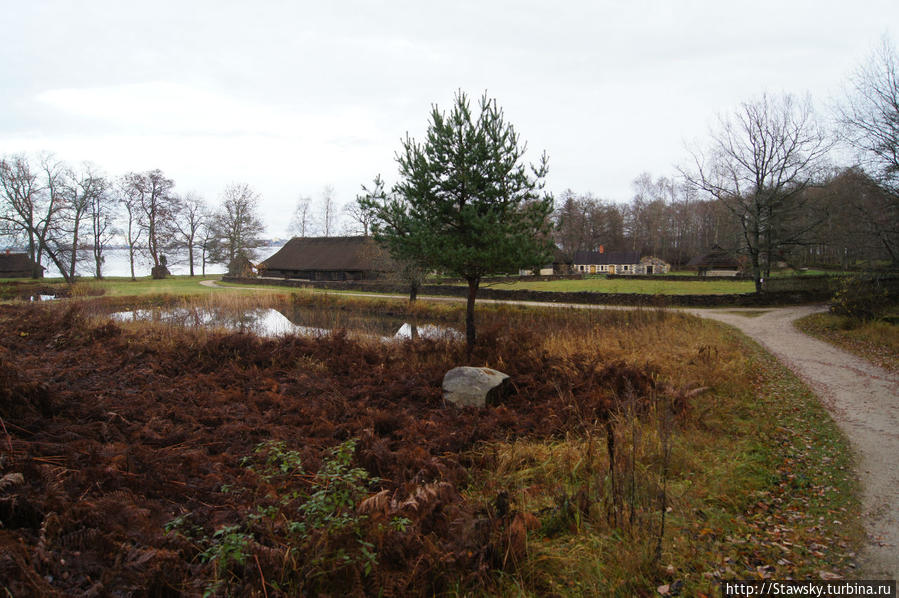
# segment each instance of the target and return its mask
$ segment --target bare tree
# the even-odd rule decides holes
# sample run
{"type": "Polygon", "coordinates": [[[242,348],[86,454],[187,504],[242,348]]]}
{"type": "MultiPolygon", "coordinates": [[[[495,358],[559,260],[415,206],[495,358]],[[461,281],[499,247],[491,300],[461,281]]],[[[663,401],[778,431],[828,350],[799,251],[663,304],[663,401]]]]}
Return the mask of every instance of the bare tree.
{"type": "Polygon", "coordinates": [[[163,253],[174,238],[176,231],[174,224],[177,211],[177,201],[173,192],[174,182],[164,176],[160,169],[139,173],[128,173],[123,178],[123,184],[128,188],[127,195],[135,200],[139,213],[138,223],[144,234],[146,252],[152,263],[154,276],[164,276],[165,257],[163,253]]]}
{"type": "Polygon", "coordinates": [[[846,100],[838,109],[838,119],[842,127],[840,131],[842,138],[859,152],[863,164],[867,170],[888,184],[899,187],[899,57],[889,38],[884,38],[880,47],[871,57],[867,63],[858,68],[850,80],[850,91],[846,100]]]}
{"type": "Polygon", "coordinates": [[[554,211],[554,228],[556,244],[565,252],[572,256],[575,252],[590,248],[587,240],[588,220],[592,198],[579,198],[572,189],[567,189],[559,196],[557,205],[554,211]]]}
{"type": "Polygon", "coordinates": [[[133,180],[127,175],[119,179],[117,187],[118,187],[119,202],[122,207],[122,213],[124,220],[124,229],[125,239],[128,245],[131,280],[136,280],[135,271],[135,259],[143,232],[140,219],[141,215],[139,192],[138,186],[133,184],[133,180]]]}
{"type": "Polygon", "coordinates": [[[625,225],[631,238],[631,250],[660,256],[663,247],[669,244],[670,227],[668,205],[673,195],[673,183],[664,176],[654,180],[649,173],[642,173],[633,183],[635,193],[629,208],[626,212],[625,225]]]}
{"type": "MultiPolygon", "coordinates": [[[[91,210],[99,207],[106,193],[107,182],[105,178],[98,174],[95,167],[85,163],[80,172],[65,168],[62,185],[65,201],[63,214],[71,236],[68,265],[70,278],[74,279],[78,260],[78,251],[82,242],[81,234],[87,218],[91,219],[92,246],[95,252],[98,244],[97,237],[94,233],[94,223],[91,210]]],[[[99,259],[94,255],[95,266],[99,266],[99,259]]],[[[99,272],[99,267],[94,271],[99,272]]]]}
{"type": "Polygon", "coordinates": [[[212,226],[213,214],[207,209],[203,220],[203,224],[198,231],[197,239],[199,247],[201,251],[201,275],[206,276],[206,265],[210,258],[216,245],[216,241],[215,236],[216,232],[212,226]]]}
{"type": "Polygon", "coordinates": [[[2,193],[0,208],[0,218],[7,233],[21,238],[27,244],[29,257],[34,261],[33,277],[40,276],[40,266],[45,255],[52,261],[67,282],[71,281],[65,248],[67,243],[60,221],[61,213],[65,206],[65,197],[63,191],[63,174],[64,166],[48,154],[40,157],[39,172],[33,169],[26,157],[21,155],[0,159],[0,189],[2,193]]]}
{"type": "Polygon", "coordinates": [[[816,235],[814,244],[810,246],[803,257],[807,263],[819,263],[838,264],[845,269],[860,261],[874,262],[886,260],[896,263],[899,259],[899,213],[896,208],[895,196],[883,185],[859,167],[836,170],[822,188],[814,190],[811,206],[807,212],[825,214],[827,219],[816,235]]]}
{"type": "Polygon", "coordinates": [[[321,216],[321,231],[325,237],[330,237],[336,229],[337,208],[334,189],[332,185],[327,185],[323,188],[320,202],[321,216]]]}
{"type": "Polygon", "coordinates": [[[46,255],[57,268],[66,282],[72,282],[69,246],[69,236],[65,226],[65,214],[69,207],[66,187],[67,167],[63,162],[56,160],[52,154],[46,153],[40,156],[40,166],[42,173],[43,192],[45,199],[46,210],[39,226],[38,236],[39,242],[37,263],[41,263],[43,255],[46,255]]]}
{"type": "Polygon", "coordinates": [[[312,235],[312,200],[307,196],[299,196],[289,227],[289,232],[298,237],[304,238],[312,235]]]}
{"type": "Polygon", "coordinates": [[[90,221],[90,234],[91,252],[94,264],[94,271],[96,279],[102,279],[102,266],[104,262],[104,251],[117,233],[113,224],[115,217],[115,204],[110,195],[111,189],[110,181],[104,177],[99,176],[90,168],[91,176],[97,180],[92,186],[92,192],[87,194],[89,206],[87,215],[90,221]]]}
{"type": "Polygon", "coordinates": [[[189,274],[192,278],[195,274],[194,269],[195,259],[194,252],[200,237],[201,230],[206,224],[206,216],[208,209],[204,200],[195,193],[188,193],[177,200],[177,213],[174,223],[180,238],[180,242],[188,249],[189,274]]]}
{"type": "Polygon", "coordinates": [[[369,237],[373,216],[372,212],[365,204],[365,200],[374,197],[379,197],[384,194],[384,182],[378,174],[374,179],[371,190],[363,186],[363,193],[356,196],[355,200],[345,206],[344,211],[349,218],[350,222],[348,229],[349,234],[357,235],[361,233],[365,237],[369,237]]]}
{"type": "Polygon", "coordinates": [[[216,242],[214,260],[226,263],[230,266],[237,257],[244,257],[251,260],[255,258],[255,248],[260,247],[260,237],[266,231],[258,214],[259,194],[245,183],[235,183],[226,187],[222,195],[222,201],[212,220],[211,224],[216,242]]]}
{"type": "Polygon", "coordinates": [[[611,250],[621,250],[625,248],[624,217],[626,209],[616,204],[596,198],[590,193],[578,194],[569,189],[562,193],[557,207],[554,213],[554,235],[556,242],[562,250],[572,256],[575,252],[583,250],[595,250],[601,245],[611,250]]]}
{"type": "Polygon", "coordinates": [[[858,68],[850,80],[850,91],[846,99],[838,109],[841,138],[858,152],[859,161],[866,171],[886,192],[883,196],[885,202],[876,204],[877,212],[865,212],[864,216],[872,223],[881,222],[882,226],[876,226],[875,234],[891,257],[894,264],[899,262],[899,56],[888,38],[884,38],[880,47],[865,64],[858,68]]]}
{"type": "Polygon", "coordinates": [[[724,204],[740,222],[744,252],[749,256],[757,292],[762,291],[762,279],[769,275],[772,262],[783,248],[800,243],[811,226],[796,227],[796,215],[806,197],[805,192],[825,171],[824,159],[831,146],[816,122],[808,99],[798,102],[789,94],[774,98],[764,95],[760,99],[745,103],[731,117],[721,117],[718,131],[713,133],[708,153],[694,153],[695,171],[682,171],[688,182],[724,204]]]}
{"type": "Polygon", "coordinates": [[[6,235],[22,238],[26,244],[29,257],[34,261],[35,266],[31,276],[36,279],[39,275],[38,251],[40,243],[38,232],[40,215],[44,211],[41,205],[41,192],[37,175],[32,169],[26,157],[19,155],[0,159],[0,182],[3,192],[2,210],[0,217],[4,224],[6,235]]]}

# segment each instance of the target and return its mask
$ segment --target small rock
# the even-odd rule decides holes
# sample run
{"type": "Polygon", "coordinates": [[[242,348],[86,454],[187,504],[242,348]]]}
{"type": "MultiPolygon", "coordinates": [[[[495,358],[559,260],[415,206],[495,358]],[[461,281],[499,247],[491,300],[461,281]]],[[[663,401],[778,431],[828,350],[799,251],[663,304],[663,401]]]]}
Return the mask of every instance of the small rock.
{"type": "Polygon", "coordinates": [[[510,377],[506,374],[486,367],[470,367],[465,366],[454,368],[447,372],[443,380],[444,400],[458,407],[485,407],[488,395],[503,384],[510,377]]]}
{"type": "Polygon", "coordinates": [[[151,270],[151,277],[154,279],[164,279],[172,275],[164,264],[157,265],[159,266],[154,266],[151,270]]]}

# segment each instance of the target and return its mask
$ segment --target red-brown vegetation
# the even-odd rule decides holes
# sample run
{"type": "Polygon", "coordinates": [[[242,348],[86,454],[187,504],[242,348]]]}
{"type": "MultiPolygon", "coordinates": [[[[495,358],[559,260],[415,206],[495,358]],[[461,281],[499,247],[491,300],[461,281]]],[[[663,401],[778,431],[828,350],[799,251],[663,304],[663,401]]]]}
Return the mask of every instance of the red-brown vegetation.
{"type": "Polygon", "coordinates": [[[498,366],[513,377],[514,386],[498,403],[481,410],[447,408],[440,397],[442,375],[465,360],[462,345],[425,340],[386,344],[356,342],[339,333],[320,339],[297,337],[267,339],[245,334],[190,334],[163,328],[138,334],[112,323],[94,324],[77,307],[55,306],[3,306],[0,312],[0,436],[0,577],[14,595],[200,595],[215,578],[235,594],[268,596],[315,592],[393,596],[432,595],[448,589],[490,585],[492,572],[512,565],[523,550],[527,530],[538,524],[534,514],[516,512],[502,492],[486,505],[462,500],[480,443],[522,437],[549,438],[605,419],[622,398],[645,408],[660,393],[652,373],[587,354],[554,356],[542,349],[533,332],[515,330],[499,321],[486,321],[471,363],[498,366]],[[325,485],[329,451],[354,438],[352,464],[374,478],[354,508],[351,526],[312,529],[304,501],[325,485]],[[241,460],[278,440],[302,462],[302,470],[279,470],[266,476],[241,460]],[[209,559],[210,538],[229,526],[239,526],[246,558],[209,559]],[[165,526],[174,520],[190,524],[167,533],[165,526]],[[362,546],[377,555],[375,560],[358,557],[362,546]]]}

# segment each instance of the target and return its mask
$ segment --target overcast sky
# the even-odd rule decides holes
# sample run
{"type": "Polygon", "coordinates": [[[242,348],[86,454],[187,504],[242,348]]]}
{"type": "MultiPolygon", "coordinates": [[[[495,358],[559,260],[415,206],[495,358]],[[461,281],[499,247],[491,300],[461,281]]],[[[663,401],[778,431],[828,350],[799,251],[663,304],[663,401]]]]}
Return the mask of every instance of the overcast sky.
{"type": "Polygon", "coordinates": [[[686,162],[685,142],[704,139],[717,116],[764,92],[810,93],[821,112],[839,94],[848,74],[869,56],[884,34],[897,41],[899,1],[885,0],[587,2],[476,1],[244,1],[0,0],[0,87],[0,154],[48,151],[69,162],[92,161],[110,175],[159,168],[175,181],[180,192],[196,191],[213,204],[228,182],[247,182],[263,195],[262,213],[271,235],[283,236],[299,194],[319,198],[324,185],[333,185],[339,203],[349,202],[376,173],[393,183],[396,175],[394,155],[406,133],[422,138],[431,104],[448,107],[456,90],[495,97],[528,145],[532,161],[545,149],[550,159],[549,189],[556,193],[568,188],[623,202],[632,195],[631,183],[638,174],[673,175],[677,164],[686,162]]]}

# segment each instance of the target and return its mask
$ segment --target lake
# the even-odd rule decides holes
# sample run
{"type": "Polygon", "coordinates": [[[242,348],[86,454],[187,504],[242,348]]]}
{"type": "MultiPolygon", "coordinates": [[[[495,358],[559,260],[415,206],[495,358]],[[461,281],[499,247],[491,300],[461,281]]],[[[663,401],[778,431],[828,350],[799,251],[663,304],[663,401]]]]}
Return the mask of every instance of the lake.
{"type": "MultiPolygon", "coordinates": [[[[102,273],[106,277],[125,277],[130,276],[129,252],[127,248],[112,248],[104,251],[104,261],[102,273]]],[[[173,275],[189,275],[189,267],[186,253],[175,252],[165,254],[168,259],[167,267],[173,275]]],[[[92,253],[88,250],[79,251],[79,260],[76,271],[79,276],[92,277],[94,273],[92,253]]],[[[149,276],[152,262],[143,256],[135,255],[135,276],[140,277],[149,276]]],[[[258,248],[256,261],[261,261],[269,257],[279,250],[281,246],[258,248]]],[[[206,269],[206,274],[222,274],[226,272],[227,264],[212,264],[207,262],[206,269]]],[[[45,278],[56,278],[62,277],[55,265],[51,263],[45,263],[45,278]]],[[[199,275],[201,271],[199,259],[195,256],[195,274],[199,275]]]]}

